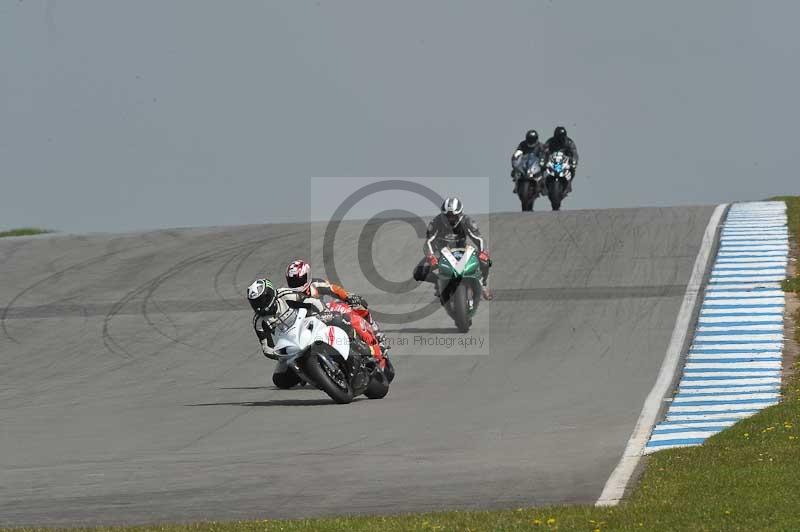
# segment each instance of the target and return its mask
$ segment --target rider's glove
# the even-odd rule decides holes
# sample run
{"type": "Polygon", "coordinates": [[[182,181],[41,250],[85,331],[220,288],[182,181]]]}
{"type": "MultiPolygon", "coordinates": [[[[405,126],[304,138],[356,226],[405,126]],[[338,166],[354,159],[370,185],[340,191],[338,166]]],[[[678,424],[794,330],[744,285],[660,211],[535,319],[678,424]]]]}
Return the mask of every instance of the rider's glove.
{"type": "Polygon", "coordinates": [[[489,256],[488,252],[484,250],[479,253],[479,260],[483,262],[489,262],[490,259],[489,256]]]}
{"type": "Polygon", "coordinates": [[[274,348],[270,347],[267,339],[263,339],[261,342],[262,352],[266,357],[277,360],[279,357],[275,351],[274,348]]]}
{"type": "Polygon", "coordinates": [[[346,299],[345,302],[352,307],[356,308],[360,308],[367,309],[368,307],[366,300],[362,296],[354,294],[350,294],[346,299]]]}
{"type": "Polygon", "coordinates": [[[326,309],[316,315],[317,319],[318,319],[324,323],[328,324],[334,320],[337,315],[335,312],[326,309]]]}
{"type": "Polygon", "coordinates": [[[430,264],[432,268],[434,268],[438,266],[438,260],[434,255],[430,255],[428,258],[430,264]]]}

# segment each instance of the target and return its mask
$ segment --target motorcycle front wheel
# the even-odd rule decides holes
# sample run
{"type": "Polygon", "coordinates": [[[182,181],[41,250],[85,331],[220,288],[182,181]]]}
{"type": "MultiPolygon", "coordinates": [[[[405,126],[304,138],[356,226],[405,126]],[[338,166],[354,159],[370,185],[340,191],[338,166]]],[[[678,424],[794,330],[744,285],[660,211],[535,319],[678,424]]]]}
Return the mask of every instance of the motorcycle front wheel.
{"type": "MultiPolygon", "coordinates": [[[[460,282],[453,295],[453,315],[456,326],[460,333],[467,333],[471,325],[470,310],[470,304],[469,306],[471,288],[467,282],[460,282]]],[[[474,294],[471,295],[474,299],[474,294]]]]}
{"type": "Polygon", "coordinates": [[[534,200],[533,183],[527,180],[520,180],[518,183],[518,195],[521,202],[521,208],[523,212],[532,211],[533,209],[534,200]]]}
{"type": "Polygon", "coordinates": [[[559,211],[561,206],[561,202],[563,198],[563,188],[560,179],[556,178],[549,184],[548,189],[548,195],[551,205],[552,211],[559,211]]]}
{"type": "Polygon", "coordinates": [[[333,358],[319,348],[312,348],[312,352],[308,354],[304,363],[304,372],[317,386],[334,400],[337,404],[347,404],[352,402],[354,394],[347,378],[347,371],[333,358]]]}

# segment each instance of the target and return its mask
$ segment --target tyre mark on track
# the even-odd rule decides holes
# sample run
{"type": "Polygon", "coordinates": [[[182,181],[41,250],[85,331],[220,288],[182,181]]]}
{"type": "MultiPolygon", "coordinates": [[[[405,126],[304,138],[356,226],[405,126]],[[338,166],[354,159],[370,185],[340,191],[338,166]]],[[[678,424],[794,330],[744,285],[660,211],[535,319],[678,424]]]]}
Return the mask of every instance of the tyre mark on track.
{"type": "MultiPolygon", "coordinates": [[[[147,292],[141,306],[141,314],[150,326],[161,335],[179,344],[213,354],[215,353],[207,349],[194,346],[180,339],[177,334],[177,326],[175,337],[168,335],[157,325],[150,318],[147,309],[147,305],[155,291],[167,280],[187,268],[197,263],[193,263],[182,268],[167,272],[167,274],[150,288],[147,292]]],[[[243,243],[228,249],[213,253],[208,259],[214,260],[217,256],[226,254],[233,249],[238,249],[245,248],[252,246],[248,251],[235,252],[234,257],[244,254],[244,258],[239,263],[238,269],[246,259],[264,244],[283,238],[290,236],[294,236],[294,234],[286,234],[284,235],[278,235],[258,241],[254,244],[248,243],[243,243]]],[[[172,321],[167,315],[162,312],[168,320],[172,321]]],[[[227,300],[222,299],[227,305],[227,300]]]]}
{"type": "Polygon", "coordinates": [[[247,257],[261,246],[280,239],[295,236],[300,232],[293,232],[272,236],[252,243],[250,242],[237,244],[226,248],[206,251],[190,257],[181,261],[159,275],[129,292],[114,305],[104,319],[102,334],[104,345],[111,352],[117,355],[121,353],[132,359],[132,355],[110,334],[110,322],[125,306],[138,296],[144,293],[144,298],[140,306],[140,313],[151,328],[159,334],[175,343],[197,350],[203,351],[211,354],[216,354],[207,349],[190,344],[180,339],[177,335],[173,336],[166,333],[150,318],[147,308],[148,303],[157,289],[165,282],[176,275],[197,264],[208,260],[212,260],[230,253],[244,252],[248,247],[252,247],[247,253],[247,257]]]}
{"type": "MultiPolygon", "coordinates": [[[[229,300],[221,293],[219,283],[221,275],[234,260],[239,259],[239,260],[233,272],[232,283],[235,290],[238,285],[238,276],[243,265],[260,247],[258,244],[249,250],[234,254],[224,263],[216,273],[214,279],[214,290],[220,299],[232,308],[240,308],[240,305],[235,304],[229,300]]],[[[293,236],[298,234],[298,232],[294,232],[286,235],[287,236],[293,236]]]]}
{"type": "Polygon", "coordinates": [[[174,331],[174,333],[177,337],[178,333],[178,325],[175,321],[170,315],[170,314],[165,311],[157,301],[153,301],[152,303],[155,308],[160,314],[164,316],[167,321],[174,331]]]}
{"type": "Polygon", "coordinates": [[[187,449],[223,429],[227,427],[241,417],[251,412],[252,410],[248,408],[240,411],[236,413],[228,419],[219,425],[209,430],[194,438],[190,441],[172,450],[172,452],[179,452],[187,449]]]}
{"type": "Polygon", "coordinates": [[[50,281],[58,278],[66,273],[79,269],[89,267],[102,262],[112,257],[124,252],[143,247],[146,245],[130,247],[110,252],[67,267],[57,271],[36,282],[28,286],[15,295],[5,307],[0,315],[0,328],[6,338],[19,345],[21,343],[7,331],[6,319],[10,310],[18,300],[26,294],[50,281]]]}
{"type": "MultiPolygon", "coordinates": [[[[516,301],[591,300],[641,299],[669,297],[678,297],[686,285],[677,282],[673,284],[632,286],[573,286],[523,289],[517,288],[503,288],[495,289],[495,301],[516,301]]],[[[88,317],[106,315],[109,311],[109,304],[87,303],[42,305],[26,307],[15,306],[7,315],[7,320],[16,320],[76,316],[88,317]]],[[[161,312],[174,313],[220,312],[242,310],[242,306],[231,308],[228,304],[217,299],[201,300],[160,300],[158,304],[161,312]]],[[[364,291],[363,295],[377,304],[418,304],[421,296],[415,293],[398,295],[364,291]]],[[[135,312],[120,310],[115,315],[126,315],[137,314],[141,311],[135,312]]]]}
{"type": "MultiPolygon", "coordinates": [[[[245,254],[238,263],[235,269],[232,282],[235,289],[238,285],[238,279],[240,271],[244,264],[260,247],[255,247],[245,254]]],[[[301,233],[305,233],[305,231],[297,231],[290,234],[291,236],[295,236],[301,233]]]]}
{"type": "Polygon", "coordinates": [[[220,288],[220,278],[222,274],[227,268],[237,257],[241,256],[244,252],[232,255],[229,259],[225,261],[215,274],[213,286],[214,286],[214,291],[221,301],[225,302],[229,306],[233,308],[239,307],[229,300],[221,293],[220,288]]]}
{"type": "MultiPolygon", "coordinates": [[[[110,328],[110,324],[114,317],[129,303],[141,294],[149,290],[154,291],[164,280],[178,272],[211,256],[229,251],[228,247],[224,250],[210,251],[206,251],[190,257],[181,261],[161,274],[131,290],[116,302],[112,306],[104,318],[101,334],[103,343],[107,350],[113,354],[133,358],[133,355],[126,349],[111,335],[110,328]]],[[[140,309],[140,314],[146,314],[146,309],[140,309]]],[[[148,320],[149,324],[153,326],[152,322],[148,320]]]]}
{"type": "MultiPolygon", "coordinates": [[[[146,322],[150,328],[156,331],[160,335],[176,344],[182,345],[191,349],[213,354],[214,352],[205,348],[193,345],[181,339],[178,334],[177,327],[171,317],[162,311],[160,311],[174,327],[176,331],[175,335],[171,335],[166,332],[152,320],[148,311],[148,305],[154,293],[164,282],[189,268],[208,260],[214,260],[216,256],[225,253],[219,251],[204,254],[180,263],[155,279],[151,283],[145,290],[145,294],[140,305],[140,314],[146,322]]],[[[155,305],[157,309],[159,305],[155,305]]]]}

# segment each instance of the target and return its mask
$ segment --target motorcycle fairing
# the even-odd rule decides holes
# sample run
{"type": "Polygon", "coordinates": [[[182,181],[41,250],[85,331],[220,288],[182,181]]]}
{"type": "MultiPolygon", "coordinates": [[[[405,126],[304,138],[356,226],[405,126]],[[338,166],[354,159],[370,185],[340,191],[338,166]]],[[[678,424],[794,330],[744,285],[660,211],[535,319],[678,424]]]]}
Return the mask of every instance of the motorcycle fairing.
{"type": "Polygon", "coordinates": [[[307,309],[299,309],[294,323],[286,331],[275,332],[275,349],[290,355],[298,354],[314,343],[321,342],[330,345],[347,361],[350,351],[348,334],[340,328],[327,325],[314,316],[307,317],[307,309]]]}
{"type": "Polygon", "coordinates": [[[451,250],[451,249],[447,247],[442,248],[441,255],[445,258],[447,262],[444,266],[452,269],[455,274],[460,275],[464,275],[469,264],[470,258],[474,255],[475,249],[473,246],[469,245],[464,250],[456,249],[451,250]],[[457,253],[461,256],[456,256],[457,253]]]}

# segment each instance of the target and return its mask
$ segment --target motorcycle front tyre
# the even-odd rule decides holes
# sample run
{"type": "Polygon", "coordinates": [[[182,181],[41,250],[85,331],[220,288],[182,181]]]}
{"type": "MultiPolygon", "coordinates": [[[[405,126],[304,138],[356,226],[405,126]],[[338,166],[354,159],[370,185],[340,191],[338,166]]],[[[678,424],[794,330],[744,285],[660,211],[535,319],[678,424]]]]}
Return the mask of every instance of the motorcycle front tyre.
{"type": "Polygon", "coordinates": [[[534,200],[532,188],[534,184],[527,180],[522,180],[517,183],[518,188],[517,190],[519,198],[521,202],[521,208],[523,212],[533,211],[534,200]]]}
{"type": "Polygon", "coordinates": [[[548,194],[551,205],[552,211],[559,211],[563,197],[563,188],[560,179],[555,178],[548,188],[548,194]]]}
{"type": "MultiPolygon", "coordinates": [[[[345,381],[345,388],[341,387],[332,380],[322,366],[321,356],[327,356],[314,349],[306,358],[304,365],[305,374],[322,390],[334,400],[337,404],[347,404],[353,401],[353,391],[350,383],[345,381]]],[[[342,373],[346,379],[347,371],[343,368],[334,360],[342,373]]]]}
{"type": "MultiPolygon", "coordinates": [[[[467,333],[471,325],[471,319],[469,313],[469,294],[468,292],[471,288],[468,283],[461,281],[457,287],[453,295],[453,307],[454,319],[457,329],[462,333],[467,333]]],[[[474,292],[471,296],[475,297],[474,292]]]]}

